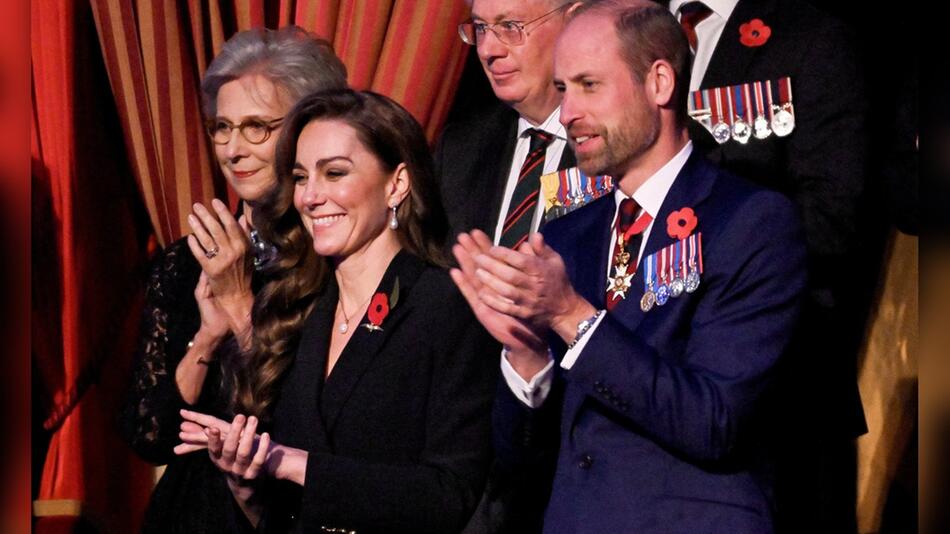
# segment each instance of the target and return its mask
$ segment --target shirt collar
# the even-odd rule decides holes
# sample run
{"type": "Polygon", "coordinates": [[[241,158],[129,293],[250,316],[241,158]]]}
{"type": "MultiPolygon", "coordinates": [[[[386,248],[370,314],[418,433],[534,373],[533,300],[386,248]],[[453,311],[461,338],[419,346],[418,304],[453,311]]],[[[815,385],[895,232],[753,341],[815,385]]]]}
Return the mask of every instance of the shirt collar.
{"type": "Polygon", "coordinates": [[[566,140],[566,132],[564,126],[559,122],[560,112],[560,108],[558,105],[554,110],[540,125],[536,127],[532,125],[523,117],[519,116],[518,125],[518,139],[522,138],[527,130],[531,128],[535,128],[540,129],[562,140],[566,140]]]}
{"type": "MultiPolygon", "coordinates": [[[[650,177],[633,193],[632,197],[642,209],[655,219],[675,179],[685,164],[692,151],[692,142],[688,141],[680,151],[662,167],[650,177]]],[[[618,207],[621,201],[629,197],[618,187],[615,190],[615,202],[618,207]]]]}
{"type": "MultiPolygon", "coordinates": [[[[714,13],[723,20],[727,20],[738,3],[738,0],[702,0],[705,5],[714,13]]],[[[685,4],[694,0],[671,0],[669,6],[669,11],[678,17],[680,7],[685,4]]]]}

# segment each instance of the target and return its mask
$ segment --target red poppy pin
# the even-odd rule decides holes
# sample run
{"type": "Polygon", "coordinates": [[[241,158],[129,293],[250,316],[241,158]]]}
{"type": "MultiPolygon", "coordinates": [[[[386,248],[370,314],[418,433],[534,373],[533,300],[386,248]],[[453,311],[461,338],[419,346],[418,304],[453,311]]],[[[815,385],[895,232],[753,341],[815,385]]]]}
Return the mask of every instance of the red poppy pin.
{"type": "Polygon", "coordinates": [[[370,331],[382,331],[381,325],[389,313],[391,308],[395,306],[398,301],[399,293],[399,281],[397,277],[391,295],[381,292],[375,293],[372,298],[367,311],[367,317],[369,321],[360,325],[370,331]]]}
{"type": "Polygon", "coordinates": [[[685,239],[690,235],[697,226],[698,220],[692,208],[685,207],[673,212],[667,217],[667,231],[670,237],[680,240],[685,239]]]}
{"type": "Polygon", "coordinates": [[[756,18],[740,25],[739,31],[740,35],[740,42],[747,47],[757,47],[766,43],[770,37],[771,33],[771,28],[764,23],[761,19],[756,18]]]}

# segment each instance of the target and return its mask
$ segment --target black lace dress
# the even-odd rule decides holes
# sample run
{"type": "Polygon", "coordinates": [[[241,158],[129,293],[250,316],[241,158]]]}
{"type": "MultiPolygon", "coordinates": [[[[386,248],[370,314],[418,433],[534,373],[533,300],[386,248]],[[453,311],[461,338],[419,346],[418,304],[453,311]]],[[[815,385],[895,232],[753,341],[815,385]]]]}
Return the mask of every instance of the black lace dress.
{"type": "MultiPolygon", "coordinates": [[[[173,243],[154,260],[148,284],[138,350],[133,369],[130,391],[120,417],[121,432],[138,456],[157,465],[168,465],[153,493],[143,521],[142,532],[181,533],[217,533],[246,531],[251,529],[233,498],[224,476],[209,459],[206,451],[200,451],[177,457],[172,450],[179,443],[180,409],[186,408],[230,420],[232,416],[221,383],[220,357],[211,362],[198,402],[190,406],[182,399],[175,381],[176,367],[187,351],[187,344],[200,327],[200,315],[193,293],[201,271],[184,238],[173,243]]],[[[256,265],[262,260],[255,258],[256,265]]]]}

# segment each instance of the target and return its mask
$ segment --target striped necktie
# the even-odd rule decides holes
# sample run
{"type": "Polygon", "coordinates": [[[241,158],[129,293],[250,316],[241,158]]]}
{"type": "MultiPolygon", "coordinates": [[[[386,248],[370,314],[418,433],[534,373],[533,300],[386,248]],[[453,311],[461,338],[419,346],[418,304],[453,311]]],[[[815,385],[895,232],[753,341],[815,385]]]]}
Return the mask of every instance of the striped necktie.
{"type": "Polygon", "coordinates": [[[553,135],[542,130],[533,128],[525,131],[525,134],[530,136],[529,152],[521,168],[518,180],[510,202],[508,211],[503,224],[499,245],[514,249],[524,242],[531,230],[539,195],[540,181],[544,166],[546,148],[554,139],[553,135]]]}

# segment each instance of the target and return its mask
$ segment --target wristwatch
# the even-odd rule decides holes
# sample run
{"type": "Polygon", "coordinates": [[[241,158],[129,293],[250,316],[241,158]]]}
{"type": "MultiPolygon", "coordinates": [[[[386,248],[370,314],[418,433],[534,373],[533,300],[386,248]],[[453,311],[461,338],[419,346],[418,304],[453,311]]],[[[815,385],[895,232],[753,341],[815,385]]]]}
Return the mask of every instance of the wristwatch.
{"type": "Polygon", "coordinates": [[[576,334],[572,341],[568,344],[567,349],[570,350],[576,345],[583,336],[594,324],[605,311],[606,310],[598,310],[595,314],[590,317],[579,322],[577,326],[576,334]]]}

